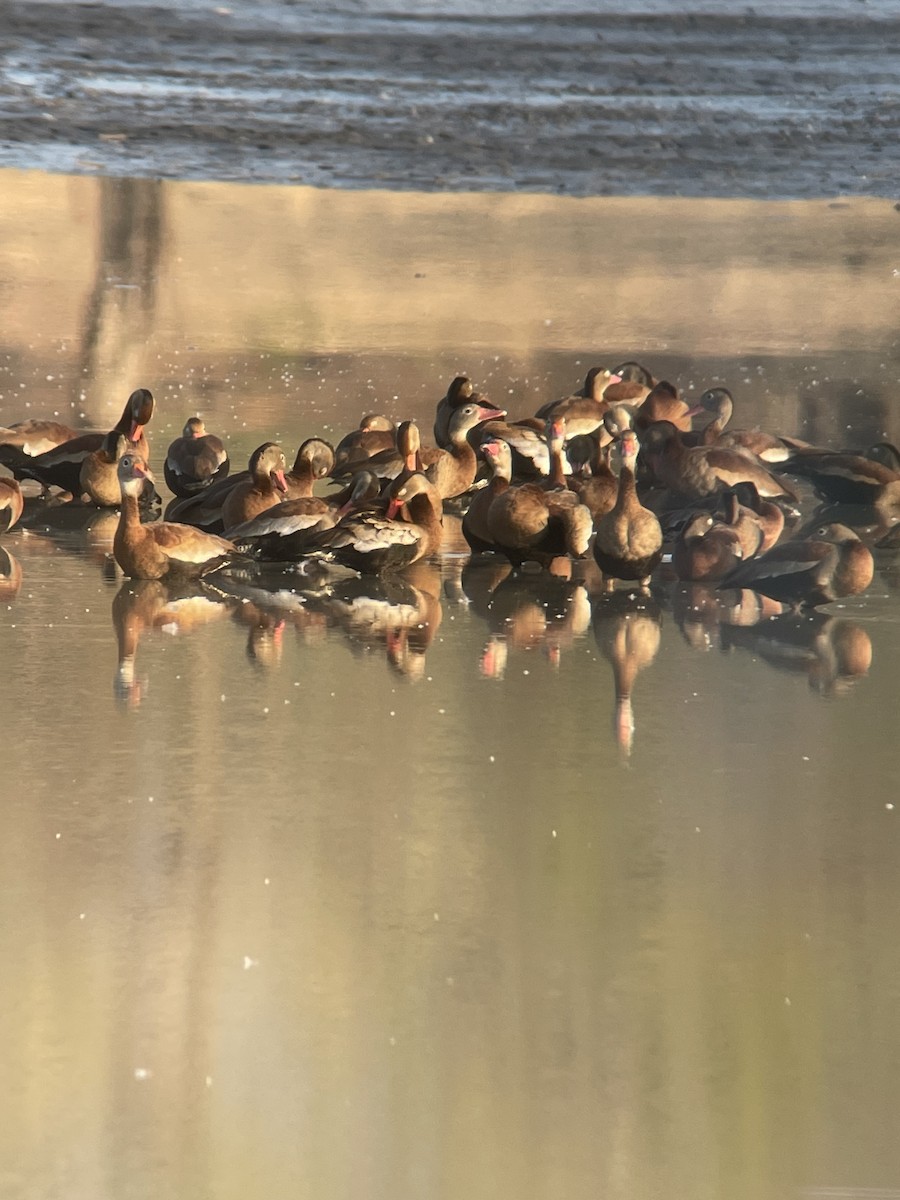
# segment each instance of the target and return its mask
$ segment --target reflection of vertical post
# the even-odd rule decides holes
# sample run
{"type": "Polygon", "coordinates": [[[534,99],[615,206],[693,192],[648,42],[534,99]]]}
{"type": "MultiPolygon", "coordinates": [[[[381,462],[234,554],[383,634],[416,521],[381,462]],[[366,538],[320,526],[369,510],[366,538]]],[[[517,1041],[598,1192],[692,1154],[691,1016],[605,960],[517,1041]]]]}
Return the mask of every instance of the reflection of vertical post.
{"type": "Polygon", "coordinates": [[[119,413],[125,398],[134,388],[147,382],[138,376],[143,368],[145,346],[152,324],[156,301],[156,287],[164,230],[162,181],[136,179],[100,179],[100,239],[95,281],[88,298],[84,317],[79,386],[87,390],[92,419],[102,426],[119,413]]]}

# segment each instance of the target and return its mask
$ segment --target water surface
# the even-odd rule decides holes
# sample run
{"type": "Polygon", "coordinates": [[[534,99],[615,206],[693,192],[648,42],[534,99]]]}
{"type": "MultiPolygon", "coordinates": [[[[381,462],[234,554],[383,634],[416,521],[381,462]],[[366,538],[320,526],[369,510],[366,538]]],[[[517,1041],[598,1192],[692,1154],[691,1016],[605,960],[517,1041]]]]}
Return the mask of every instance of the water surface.
{"type": "MultiPolygon", "coordinates": [[[[390,587],[308,595],[238,584],[192,598],[123,581],[107,558],[115,516],[46,513],[4,538],[0,563],[0,654],[4,684],[1,872],[3,1197],[125,1197],[752,1197],[891,1194],[900,1186],[898,1038],[897,773],[890,721],[900,663],[895,563],[883,557],[870,592],[803,622],[725,626],[702,598],[663,582],[648,602],[602,601],[591,578],[572,584],[470,564],[451,517],[445,556],[390,587]]],[[[170,439],[197,410],[240,457],[272,435],[291,452],[310,434],[338,435],[372,409],[429,423],[436,399],[461,369],[517,416],[574,387],[590,365],[636,355],[690,391],[723,379],[737,394],[740,421],[859,447],[897,430],[896,214],[886,202],[784,204],[402,195],[119,182],[3,174],[1,422],[56,412],[77,425],[111,424],[133,386],[150,386],[160,405],[150,429],[156,468],[170,439]]]]}

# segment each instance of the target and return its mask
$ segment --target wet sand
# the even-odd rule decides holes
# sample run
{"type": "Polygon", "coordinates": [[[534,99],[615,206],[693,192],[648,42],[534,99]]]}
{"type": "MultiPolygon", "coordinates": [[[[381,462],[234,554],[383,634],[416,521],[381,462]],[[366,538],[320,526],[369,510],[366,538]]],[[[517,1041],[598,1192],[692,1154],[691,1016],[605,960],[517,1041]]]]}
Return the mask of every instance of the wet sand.
{"type": "Polygon", "coordinates": [[[333,2],[314,11],[289,3],[218,6],[197,3],[12,3],[4,5],[0,107],[3,117],[0,165],[102,174],[424,190],[528,190],[582,195],[663,195],[771,198],[900,194],[900,165],[895,151],[900,113],[900,15],[886,2],[736,6],[695,0],[692,15],[652,1],[604,5],[602,13],[568,12],[564,2],[541,14],[506,0],[481,8],[459,1],[409,12],[333,2]]]}

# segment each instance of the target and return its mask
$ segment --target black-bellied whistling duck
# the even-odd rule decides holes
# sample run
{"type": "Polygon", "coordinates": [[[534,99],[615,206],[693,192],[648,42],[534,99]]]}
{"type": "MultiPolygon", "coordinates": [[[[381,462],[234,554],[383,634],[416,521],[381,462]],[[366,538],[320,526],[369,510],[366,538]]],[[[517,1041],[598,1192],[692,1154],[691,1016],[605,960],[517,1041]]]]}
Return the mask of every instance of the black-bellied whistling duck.
{"type": "Polygon", "coordinates": [[[735,568],[718,584],[722,588],[747,588],[793,606],[813,607],[866,591],[874,576],[874,560],[870,550],[848,526],[835,523],[819,527],[810,538],[793,540],[776,545],[767,553],[735,568]]]}
{"type": "MultiPolygon", "coordinates": [[[[82,462],[79,477],[78,496],[86,497],[89,502],[101,507],[117,507],[120,502],[121,495],[117,467],[118,459],[131,449],[131,444],[123,433],[112,431],[105,438],[101,447],[87,455],[82,462]]],[[[152,485],[148,482],[149,493],[153,495],[152,485]]],[[[148,498],[145,491],[144,499],[148,498]]]]}
{"type": "Polygon", "coordinates": [[[732,417],[734,404],[732,395],[726,387],[716,387],[704,391],[698,402],[699,407],[713,414],[713,419],[698,436],[695,444],[725,448],[745,449],[766,463],[784,463],[790,456],[790,450],[780,438],[761,430],[726,429],[732,417]]]}
{"type": "Polygon", "coordinates": [[[535,418],[534,425],[502,420],[489,420],[476,428],[475,435],[481,444],[487,441],[499,439],[506,441],[511,447],[513,476],[518,479],[535,479],[546,477],[550,470],[550,456],[545,435],[545,423],[535,418]]]}
{"type": "Polygon", "coordinates": [[[633,423],[641,438],[654,422],[669,422],[680,432],[689,432],[692,427],[692,418],[699,410],[699,406],[690,406],[680,395],[677,388],[671,382],[663,380],[657,383],[649,393],[635,414],[633,423]]]}
{"type": "Polygon", "coordinates": [[[743,560],[743,552],[740,537],[730,525],[715,520],[711,514],[699,511],[687,524],[678,535],[674,545],[672,560],[677,579],[684,582],[708,582],[721,580],[743,560]]]}
{"type": "Polygon", "coordinates": [[[5,533],[17,523],[23,512],[24,502],[20,486],[16,480],[3,477],[0,480],[0,533],[5,533]]]}
{"type": "Polygon", "coordinates": [[[594,557],[603,574],[607,591],[612,591],[615,580],[638,581],[643,590],[649,589],[650,576],[662,558],[663,535],[658,519],[650,510],[642,506],[637,496],[635,481],[635,471],[640,442],[633,430],[626,430],[619,440],[621,466],[617,499],[612,509],[597,521],[594,543],[594,557]]]}
{"type": "MultiPolygon", "coordinates": [[[[513,487],[497,485],[498,490],[486,513],[487,532],[492,544],[516,566],[530,560],[548,567],[554,559],[562,557],[583,558],[587,553],[592,530],[591,514],[575,494],[567,490],[548,490],[537,484],[527,483],[513,487]]],[[[508,444],[499,440],[490,444],[491,465],[495,475],[508,481],[511,473],[511,456],[508,444]]]]}
{"type": "Polygon", "coordinates": [[[406,478],[392,482],[388,494],[388,509],[385,515],[369,511],[358,514],[350,512],[333,528],[311,542],[308,553],[335,562],[363,574],[377,574],[401,569],[436,552],[440,547],[442,536],[442,501],[437,491],[420,471],[406,478]]]}
{"type": "Polygon", "coordinates": [[[209,487],[218,480],[227,477],[230,467],[228,455],[223,443],[217,436],[207,433],[202,418],[190,417],[185,424],[181,436],[173,441],[168,448],[164,465],[164,475],[168,487],[177,498],[191,496],[209,487]]]}
{"type": "Polygon", "coordinates": [[[138,501],[147,481],[153,482],[153,476],[143,459],[130,452],[119,458],[118,469],[121,491],[121,510],[113,545],[114,558],[126,575],[141,579],[159,579],[170,576],[199,577],[237,561],[247,561],[230,542],[188,526],[167,522],[141,524],[138,501]]]}
{"type": "Polygon", "coordinates": [[[865,456],[832,452],[826,450],[795,448],[782,469],[788,473],[808,479],[819,496],[832,503],[872,506],[883,511],[884,515],[900,514],[900,473],[865,456]]]}
{"type": "Polygon", "coordinates": [[[474,403],[486,408],[496,408],[487,396],[476,391],[470,379],[466,376],[458,376],[450,383],[446,395],[437,403],[433,433],[435,442],[438,448],[451,449],[449,422],[453,411],[470,403],[474,403]]]}
{"type": "Polygon", "coordinates": [[[363,506],[378,497],[381,483],[376,476],[363,470],[354,475],[352,483],[336,496],[325,498],[312,496],[290,500],[274,505],[252,519],[228,531],[228,536],[238,547],[262,561],[297,561],[316,535],[333,527],[341,517],[350,511],[359,513],[363,506]]]}
{"type": "Polygon", "coordinates": [[[767,469],[760,461],[746,451],[713,447],[685,447],[676,426],[668,421],[657,421],[649,428],[644,437],[644,457],[651,465],[654,477],[661,485],[690,500],[701,500],[742,482],[752,483],[762,498],[783,498],[796,501],[797,495],[787,482],[767,469]]]}
{"type": "Polygon", "coordinates": [[[657,381],[649,370],[639,362],[633,360],[629,360],[613,368],[613,373],[619,376],[622,381],[636,383],[650,390],[656,385],[657,381]]]}
{"type": "Polygon", "coordinates": [[[440,450],[431,456],[422,450],[421,461],[426,475],[442,499],[451,499],[461,495],[472,487],[477,473],[478,459],[467,437],[469,431],[485,421],[503,418],[503,411],[473,403],[457,407],[451,414],[448,425],[449,450],[440,450]]]}
{"type": "Polygon", "coordinates": [[[395,443],[390,447],[373,454],[364,460],[346,463],[339,467],[335,466],[330,474],[334,480],[351,480],[357,472],[362,471],[375,475],[383,481],[391,481],[404,474],[409,474],[421,467],[423,454],[431,454],[430,461],[444,452],[434,448],[422,451],[419,428],[414,421],[404,420],[397,425],[395,443]]]}
{"type": "Polygon", "coordinates": [[[228,530],[249,520],[281,501],[285,497],[287,490],[285,475],[286,460],[281,447],[274,443],[268,442],[258,446],[249,459],[249,477],[240,481],[228,491],[221,508],[221,518],[224,529],[228,530]]]}
{"type": "Polygon", "coordinates": [[[487,522],[488,510],[498,495],[511,486],[511,452],[500,450],[500,440],[508,447],[504,439],[492,439],[482,443],[480,450],[491,470],[491,478],[487,486],[475,492],[462,519],[462,533],[473,554],[499,550],[492,537],[487,522]]]}
{"type": "Polygon", "coordinates": [[[314,436],[303,442],[298,450],[293,466],[284,476],[286,499],[296,499],[312,496],[315,483],[331,473],[334,467],[335,457],[333,447],[323,439],[314,436]]]}
{"type": "Polygon", "coordinates": [[[762,500],[752,483],[740,483],[733,489],[732,498],[727,505],[726,519],[741,537],[744,559],[765,553],[778,542],[785,528],[785,512],[774,502],[762,500]]]}
{"type": "Polygon", "coordinates": [[[605,398],[605,391],[611,384],[619,382],[619,377],[602,368],[592,368],[580,393],[544,404],[537,410],[536,417],[545,420],[560,417],[565,419],[568,437],[572,438],[593,433],[602,425],[604,414],[609,410],[609,403],[605,398]]]}
{"type": "Polygon", "coordinates": [[[9,427],[0,427],[0,445],[11,445],[20,449],[27,455],[32,457],[48,451],[65,442],[77,438],[80,432],[55,420],[43,419],[28,419],[15,423],[9,427]]]}
{"type": "Polygon", "coordinates": [[[615,504],[618,493],[618,478],[609,466],[606,447],[601,444],[601,439],[595,434],[588,439],[592,452],[588,467],[589,475],[565,474],[560,454],[561,445],[566,441],[565,419],[556,419],[548,424],[548,443],[556,459],[551,477],[558,486],[567,486],[589,510],[594,522],[611,510],[615,504]]]}
{"type": "MultiPolygon", "coordinates": [[[[81,466],[85,458],[102,446],[107,435],[103,433],[89,433],[81,435],[39,455],[29,456],[17,445],[0,445],[0,462],[7,466],[18,479],[32,479],[42,484],[44,488],[57,487],[75,497],[79,494],[81,466]]],[[[152,394],[146,389],[140,388],[131,393],[119,420],[110,433],[123,433],[134,451],[146,460],[150,456],[144,429],[152,417],[154,403],[152,394]]]]}
{"type": "Polygon", "coordinates": [[[373,454],[393,448],[396,443],[396,427],[394,422],[383,414],[368,414],[361,419],[359,427],[342,437],[335,448],[335,467],[339,468],[350,464],[361,464],[373,454]]]}

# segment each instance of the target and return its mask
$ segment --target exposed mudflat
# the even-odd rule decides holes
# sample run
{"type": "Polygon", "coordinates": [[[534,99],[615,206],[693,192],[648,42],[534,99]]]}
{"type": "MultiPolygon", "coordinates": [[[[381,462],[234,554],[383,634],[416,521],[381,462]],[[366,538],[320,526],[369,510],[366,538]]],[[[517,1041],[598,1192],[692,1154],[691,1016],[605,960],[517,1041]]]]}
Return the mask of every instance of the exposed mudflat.
{"type": "Polygon", "coordinates": [[[635,194],[772,198],[900,194],[900,16],[894,3],[872,2],[759,4],[756,8],[696,0],[689,14],[679,5],[624,2],[590,12],[567,11],[568,3],[540,13],[512,3],[418,5],[413,13],[368,4],[309,7],[293,3],[235,3],[233,8],[195,2],[62,4],[4,3],[0,42],[0,165],[119,175],[303,183],[326,186],[432,190],[530,190],[584,195],[635,194]]]}

